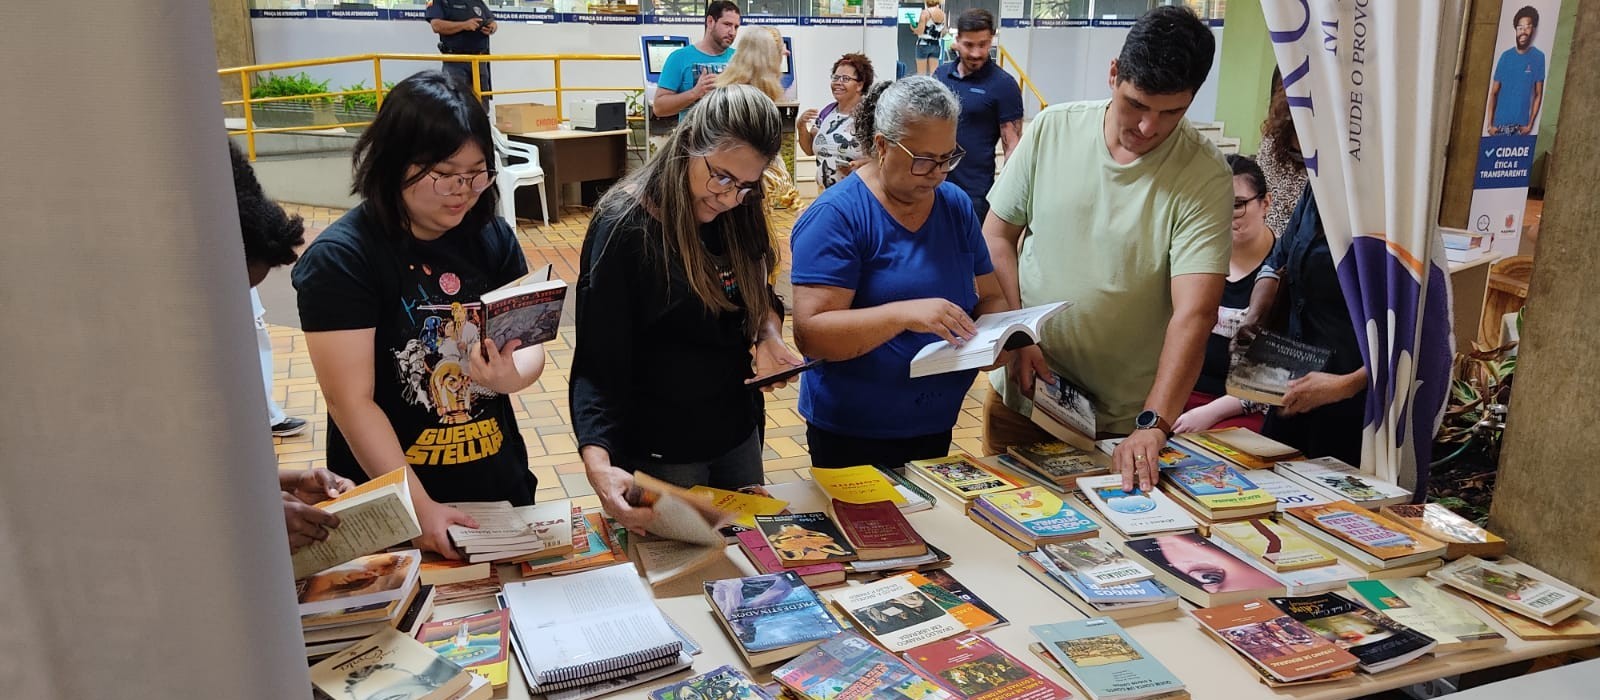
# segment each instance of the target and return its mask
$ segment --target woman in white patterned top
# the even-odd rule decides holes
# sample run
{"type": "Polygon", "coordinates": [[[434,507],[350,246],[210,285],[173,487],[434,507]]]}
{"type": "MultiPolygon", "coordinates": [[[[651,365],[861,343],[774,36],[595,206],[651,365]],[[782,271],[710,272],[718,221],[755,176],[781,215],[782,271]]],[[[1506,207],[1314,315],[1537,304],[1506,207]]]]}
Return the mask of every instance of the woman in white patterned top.
{"type": "Polygon", "coordinates": [[[1279,74],[1275,72],[1268,115],[1262,127],[1263,136],[1256,160],[1265,176],[1272,203],[1267,213],[1266,224],[1276,237],[1282,235],[1308,181],[1306,167],[1279,74]]]}
{"type": "Polygon", "coordinates": [[[835,184],[846,177],[853,169],[855,161],[864,156],[854,131],[853,112],[874,79],[873,66],[864,54],[850,53],[843,56],[834,63],[830,80],[831,91],[836,101],[820,110],[810,108],[800,116],[797,124],[798,144],[805,153],[816,156],[816,180],[819,191],[835,184]]]}

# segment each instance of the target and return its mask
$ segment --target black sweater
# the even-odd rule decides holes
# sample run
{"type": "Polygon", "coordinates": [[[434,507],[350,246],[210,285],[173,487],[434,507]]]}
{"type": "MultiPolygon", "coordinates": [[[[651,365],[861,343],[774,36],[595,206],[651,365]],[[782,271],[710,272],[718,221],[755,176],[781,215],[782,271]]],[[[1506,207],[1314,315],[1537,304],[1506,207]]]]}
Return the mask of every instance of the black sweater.
{"type": "MultiPolygon", "coordinates": [[[[694,295],[678,258],[663,251],[660,223],[637,211],[624,217],[600,214],[591,222],[582,249],[576,296],[576,341],[570,380],[570,408],[579,447],[594,445],[607,449],[616,465],[631,470],[630,462],[645,459],[669,463],[705,462],[727,453],[749,437],[763,419],[760,393],[743,383],[751,376],[751,348],[744,310],[722,313],[711,311],[694,295]]],[[[720,251],[719,241],[707,241],[712,252],[720,251]]]]}

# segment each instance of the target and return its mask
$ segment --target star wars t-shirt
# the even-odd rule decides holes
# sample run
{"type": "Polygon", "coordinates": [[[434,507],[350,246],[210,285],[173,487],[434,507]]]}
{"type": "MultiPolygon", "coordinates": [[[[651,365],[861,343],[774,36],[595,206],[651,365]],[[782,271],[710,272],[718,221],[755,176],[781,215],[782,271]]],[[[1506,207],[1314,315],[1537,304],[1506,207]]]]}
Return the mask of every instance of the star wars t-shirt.
{"type": "MultiPolygon", "coordinates": [[[[433,242],[388,234],[364,214],[364,205],[347,213],[318,236],[292,270],[302,325],[305,332],[375,329],[373,399],[388,417],[406,457],[430,496],[437,502],[507,500],[519,505],[532,504],[536,481],[528,468],[526,447],[516,425],[509,398],[472,382],[468,353],[479,341],[483,319],[479,296],[527,273],[526,261],[511,229],[498,218],[478,232],[455,228],[433,242]]],[[[359,482],[367,480],[339,427],[330,421],[327,457],[330,470],[359,482]]]]}

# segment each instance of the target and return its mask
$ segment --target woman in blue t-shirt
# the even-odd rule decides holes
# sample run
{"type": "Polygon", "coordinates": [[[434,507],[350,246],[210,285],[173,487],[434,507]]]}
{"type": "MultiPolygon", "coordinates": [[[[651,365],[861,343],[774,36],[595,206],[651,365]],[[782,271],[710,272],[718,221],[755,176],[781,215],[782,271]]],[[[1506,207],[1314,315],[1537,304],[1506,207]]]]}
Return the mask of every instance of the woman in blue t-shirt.
{"type": "Polygon", "coordinates": [[[871,463],[900,465],[908,460],[946,456],[957,415],[977,369],[910,379],[909,362],[921,347],[940,339],[962,343],[974,334],[973,316],[1006,307],[969,197],[944,179],[965,154],[954,139],[960,103],[943,85],[930,77],[918,76],[875,87],[856,109],[856,131],[868,162],[819,197],[800,218],[792,232],[795,336],[803,355],[828,361],[802,379],[800,410],[808,422],[808,445],[814,467],[840,467],[871,463]]]}

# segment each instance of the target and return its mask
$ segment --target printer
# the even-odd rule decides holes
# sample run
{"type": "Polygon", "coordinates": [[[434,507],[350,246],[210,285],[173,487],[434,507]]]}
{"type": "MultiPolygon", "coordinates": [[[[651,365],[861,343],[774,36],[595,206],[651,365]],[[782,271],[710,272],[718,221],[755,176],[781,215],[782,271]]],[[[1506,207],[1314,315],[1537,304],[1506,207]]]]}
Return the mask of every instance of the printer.
{"type": "Polygon", "coordinates": [[[583,99],[571,103],[571,121],[573,129],[591,131],[612,131],[627,129],[625,103],[620,100],[596,99],[583,99]]]}

